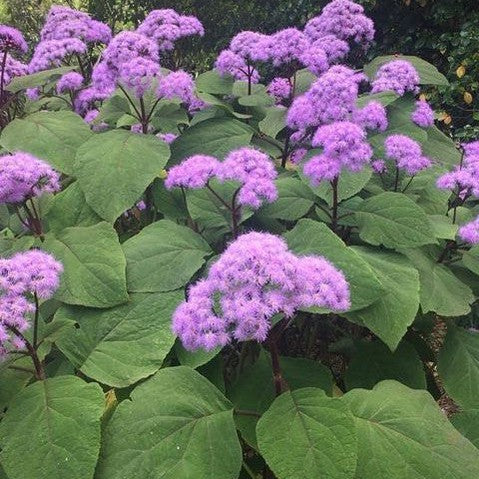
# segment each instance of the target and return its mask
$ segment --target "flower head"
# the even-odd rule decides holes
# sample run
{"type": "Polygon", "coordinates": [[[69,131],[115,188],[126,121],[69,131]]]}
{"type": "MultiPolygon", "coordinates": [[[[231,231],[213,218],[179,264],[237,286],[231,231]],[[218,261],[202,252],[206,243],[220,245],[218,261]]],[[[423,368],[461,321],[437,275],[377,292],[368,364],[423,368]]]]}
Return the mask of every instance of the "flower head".
{"type": "Polygon", "coordinates": [[[267,60],[269,55],[270,42],[270,38],[266,35],[257,32],[247,31],[243,31],[238,34],[231,40],[230,47],[230,51],[231,51],[239,56],[245,61],[254,62],[267,60]]]}
{"type": "Polygon", "coordinates": [[[36,47],[28,68],[30,73],[32,73],[48,69],[52,67],[57,67],[61,65],[61,61],[65,59],[68,56],[74,54],[82,54],[86,52],[87,47],[85,43],[76,38],[65,38],[61,39],[57,39],[41,41],[36,47]]]}
{"type": "Polygon", "coordinates": [[[222,75],[231,75],[237,80],[246,81],[250,77],[252,83],[259,83],[259,74],[255,68],[250,65],[248,65],[244,58],[230,50],[223,50],[216,59],[215,64],[215,69],[222,75]]]}
{"type": "Polygon", "coordinates": [[[419,126],[424,128],[428,128],[434,126],[434,112],[428,102],[423,100],[416,101],[416,108],[411,117],[412,121],[419,126]]]}
{"type": "Polygon", "coordinates": [[[380,67],[372,84],[372,93],[376,93],[386,91],[393,91],[402,96],[407,92],[418,93],[419,89],[420,78],[418,73],[414,67],[410,62],[402,60],[394,60],[385,64],[380,67]]]}
{"type": "Polygon", "coordinates": [[[165,181],[165,186],[167,189],[171,189],[175,187],[181,187],[193,189],[199,189],[205,187],[210,179],[216,176],[220,166],[220,162],[214,157],[206,155],[195,155],[185,159],[182,163],[171,168],[165,181]]]}
{"type": "Polygon", "coordinates": [[[296,61],[301,61],[304,52],[308,50],[310,46],[310,43],[306,36],[299,30],[295,28],[287,28],[277,32],[271,36],[269,42],[268,57],[276,67],[296,61]]]}
{"type": "Polygon", "coordinates": [[[174,142],[178,136],[179,135],[177,135],[173,133],[158,133],[156,136],[163,141],[168,144],[170,144],[174,142]]]}
{"type": "Polygon", "coordinates": [[[464,225],[460,228],[458,233],[460,238],[467,243],[473,244],[474,245],[479,244],[479,217],[475,219],[475,220],[464,225]]]}
{"type": "Polygon", "coordinates": [[[398,134],[387,137],[384,143],[386,154],[387,157],[395,161],[398,168],[403,169],[411,176],[415,175],[421,171],[431,166],[432,164],[430,159],[422,155],[421,147],[417,142],[406,136],[398,134]]]}
{"type": "Polygon", "coordinates": [[[291,94],[292,87],[289,79],[285,78],[278,77],[273,79],[267,88],[268,94],[275,98],[276,102],[281,102],[281,100],[289,98],[291,94]]]}
{"type": "Polygon", "coordinates": [[[366,129],[384,131],[388,128],[388,124],[386,108],[379,102],[375,101],[371,101],[364,107],[353,112],[352,119],[357,124],[366,129]]]}
{"type": "Polygon", "coordinates": [[[143,97],[146,92],[151,88],[153,81],[160,73],[160,68],[158,63],[143,57],[135,57],[130,62],[126,62],[121,65],[119,71],[119,82],[134,92],[135,96],[139,98],[143,97]]]}
{"type": "Polygon", "coordinates": [[[228,247],[217,262],[213,264],[206,279],[200,281],[190,288],[187,300],[178,307],[173,316],[173,330],[180,338],[186,348],[192,350],[202,348],[207,350],[227,344],[234,339],[241,341],[254,340],[261,342],[265,340],[271,327],[271,318],[279,312],[290,318],[298,308],[317,306],[326,307],[338,311],[346,310],[350,307],[349,287],[342,273],[326,260],[320,257],[297,257],[289,251],[283,239],[270,234],[253,232],[241,236],[228,247]],[[217,300],[220,308],[215,308],[217,300]]]}
{"type": "Polygon", "coordinates": [[[158,97],[168,99],[178,98],[183,102],[188,104],[194,99],[195,95],[194,96],[195,84],[191,75],[179,69],[178,71],[172,72],[165,76],[159,78],[157,93],[158,97]]]}
{"type": "Polygon", "coordinates": [[[15,28],[8,26],[4,25],[0,25],[0,51],[5,52],[11,50],[17,50],[24,53],[28,50],[27,44],[21,32],[15,28]]]}
{"type": "Polygon", "coordinates": [[[60,94],[68,92],[78,90],[82,86],[84,79],[82,75],[76,72],[69,72],[62,76],[57,83],[56,88],[58,93],[60,94]]]}
{"type": "Polygon", "coordinates": [[[59,175],[46,163],[27,153],[18,152],[10,155],[5,155],[0,157],[0,203],[20,203],[30,198],[38,196],[44,193],[52,193],[60,190],[59,175]]]}

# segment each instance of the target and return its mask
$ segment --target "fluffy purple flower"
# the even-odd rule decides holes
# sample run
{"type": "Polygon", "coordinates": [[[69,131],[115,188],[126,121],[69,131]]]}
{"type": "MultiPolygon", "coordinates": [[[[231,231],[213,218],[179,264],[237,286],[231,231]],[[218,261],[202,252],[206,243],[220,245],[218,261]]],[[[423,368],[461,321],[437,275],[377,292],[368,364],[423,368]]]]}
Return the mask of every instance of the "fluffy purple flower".
{"type": "Polygon", "coordinates": [[[4,73],[4,86],[8,84],[15,77],[26,75],[28,72],[28,66],[19,61],[7,54],[6,59],[4,73]]]}
{"type": "Polygon", "coordinates": [[[307,127],[330,123],[336,121],[342,121],[347,120],[356,108],[356,104],[359,88],[359,84],[364,80],[364,76],[355,72],[351,69],[340,65],[332,67],[318,78],[311,86],[309,90],[303,95],[295,99],[289,110],[286,123],[290,128],[297,129],[306,129],[307,127]]]}
{"type": "Polygon", "coordinates": [[[85,43],[76,38],[63,38],[65,39],[53,40],[49,40],[41,41],[36,47],[28,68],[30,73],[33,73],[51,68],[60,66],[62,61],[69,55],[85,53],[87,48],[85,43]]]}
{"type": "Polygon", "coordinates": [[[158,133],[156,136],[163,141],[168,144],[170,144],[174,142],[178,136],[179,135],[177,135],[173,133],[158,133]]]}
{"type": "Polygon", "coordinates": [[[347,42],[338,38],[334,35],[326,35],[312,42],[312,46],[321,48],[326,54],[329,62],[335,62],[345,57],[349,52],[350,48],[347,42]]]}
{"type": "Polygon", "coordinates": [[[82,86],[84,79],[82,75],[76,72],[69,72],[62,76],[57,83],[56,87],[57,93],[61,94],[77,90],[82,86]]]}
{"type": "Polygon", "coordinates": [[[172,72],[165,76],[159,78],[157,93],[158,97],[168,99],[178,98],[185,103],[190,103],[194,97],[195,84],[191,75],[179,69],[178,71],[172,72]]]}
{"type": "Polygon", "coordinates": [[[252,340],[265,341],[271,326],[271,318],[279,312],[291,318],[297,309],[316,306],[325,307],[335,311],[344,311],[350,308],[349,286],[343,274],[324,258],[312,256],[298,257],[289,251],[283,239],[270,234],[253,232],[241,236],[229,246],[216,263],[213,264],[206,279],[200,281],[189,289],[188,299],[178,307],[173,316],[173,330],[180,338],[186,349],[193,350],[201,348],[210,350],[218,346],[224,346],[234,339],[241,341],[252,340]],[[217,312],[215,305],[218,300],[220,307],[217,312]]]}
{"type": "Polygon", "coordinates": [[[387,112],[385,107],[379,102],[375,101],[371,101],[364,107],[353,112],[352,121],[364,128],[374,130],[384,131],[388,128],[387,112]]]}
{"type": "Polygon", "coordinates": [[[237,199],[239,204],[245,206],[249,206],[256,209],[260,207],[263,199],[270,203],[275,201],[278,196],[277,188],[274,182],[277,176],[275,167],[269,156],[254,148],[244,147],[229,153],[221,164],[217,174],[218,179],[221,181],[231,180],[239,182],[241,185],[237,199]]]}
{"type": "Polygon", "coordinates": [[[308,152],[309,151],[305,148],[297,148],[291,153],[290,158],[291,163],[295,164],[296,165],[300,163],[304,158],[308,152]]]}
{"type": "Polygon", "coordinates": [[[318,39],[326,35],[333,35],[342,40],[352,40],[364,46],[372,42],[375,33],[373,21],[365,16],[363,7],[349,0],[334,0],[326,5],[319,16],[312,19],[305,26],[305,34],[313,41],[318,39]]]}
{"type": "Polygon", "coordinates": [[[0,357],[5,357],[11,349],[22,349],[26,346],[16,333],[23,333],[30,325],[27,318],[35,309],[34,305],[24,296],[33,294],[42,299],[50,299],[59,286],[60,276],[64,267],[50,255],[38,250],[31,250],[27,252],[17,254],[9,259],[0,258],[0,357]]]}
{"type": "Polygon", "coordinates": [[[98,89],[93,87],[89,87],[80,91],[75,99],[75,109],[77,113],[81,114],[85,114],[89,111],[95,109],[95,104],[98,102],[102,102],[110,96],[112,92],[98,89]]]}
{"type": "Polygon", "coordinates": [[[270,37],[260,33],[249,31],[244,31],[237,34],[231,41],[229,50],[241,57],[244,61],[248,62],[266,61],[269,55],[270,41],[270,37]]]}
{"type": "Polygon", "coordinates": [[[28,99],[32,101],[35,101],[39,99],[41,94],[41,92],[40,88],[36,87],[34,88],[30,88],[25,90],[25,94],[28,99]]]}
{"type": "Polygon", "coordinates": [[[223,50],[216,59],[215,64],[215,69],[222,75],[232,75],[237,80],[246,81],[250,76],[252,83],[259,83],[259,74],[253,66],[247,64],[245,60],[239,55],[229,50],[223,50]]]}
{"type": "Polygon", "coordinates": [[[220,166],[220,162],[214,157],[206,155],[195,155],[185,159],[182,163],[171,168],[165,181],[165,186],[167,189],[171,189],[175,187],[181,187],[193,189],[199,189],[205,187],[210,179],[216,176],[220,166]]]}
{"type": "Polygon", "coordinates": [[[91,124],[98,116],[100,112],[96,109],[91,110],[87,111],[84,117],[84,121],[89,124],[91,124]]]}
{"type": "MultiPolygon", "coordinates": [[[[301,62],[302,55],[310,48],[310,43],[305,35],[299,30],[295,28],[288,28],[277,32],[270,37],[268,57],[276,67],[293,62],[297,61],[301,62]]],[[[318,66],[320,62],[316,62],[316,66],[318,66]]]]}
{"type": "Polygon", "coordinates": [[[387,168],[386,164],[384,160],[376,160],[371,163],[371,166],[373,170],[373,171],[379,174],[385,173],[387,169],[387,168]]]}
{"type": "Polygon", "coordinates": [[[479,156],[479,141],[473,141],[475,142],[465,143],[467,144],[462,144],[466,157],[477,156],[479,156]]]}
{"type": "Polygon", "coordinates": [[[17,50],[24,53],[28,50],[27,44],[21,32],[15,28],[8,26],[4,25],[0,25],[0,51],[5,52],[11,50],[17,50]]]}
{"type": "Polygon", "coordinates": [[[304,166],[304,174],[309,177],[313,186],[317,186],[324,180],[330,181],[336,178],[344,167],[351,171],[360,171],[371,159],[373,152],[371,147],[366,140],[366,134],[364,130],[355,123],[347,122],[336,122],[319,128],[313,138],[312,145],[315,147],[323,147],[323,154],[312,157],[304,166]]]}
{"type": "Polygon", "coordinates": [[[159,75],[160,71],[159,64],[146,58],[141,57],[137,57],[128,62],[122,64],[119,70],[119,81],[130,90],[132,90],[137,98],[141,98],[151,87],[154,79],[159,75]]]}
{"type": "Polygon", "coordinates": [[[183,16],[171,9],[152,10],[139,26],[137,30],[138,33],[152,39],[158,44],[160,51],[164,51],[173,50],[175,41],[183,37],[195,35],[204,36],[204,29],[201,23],[196,17],[190,16],[183,16]]]}
{"type": "Polygon", "coordinates": [[[328,55],[326,53],[320,46],[316,45],[312,45],[301,54],[300,55],[300,60],[303,65],[310,71],[314,74],[318,76],[325,72],[329,67],[328,55]]]}
{"type": "Polygon", "coordinates": [[[20,203],[30,198],[38,196],[44,193],[52,193],[60,190],[59,175],[46,163],[27,153],[18,152],[10,155],[5,155],[0,157],[0,203],[20,203]]]}
{"type": "Polygon", "coordinates": [[[467,243],[473,244],[474,245],[479,244],[479,217],[475,219],[475,220],[464,225],[460,228],[458,233],[460,238],[467,243]]]}
{"type": "Polygon", "coordinates": [[[434,112],[428,102],[423,100],[421,100],[416,102],[416,108],[411,117],[412,121],[421,127],[426,128],[432,127],[434,124],[434,112]]]}
{"type": "Polygon", "coordinates": [[[402,60],[394,60],[385,64],[380,67],[372,84],[372,93],[377,93],[385,91],[393,91],[402,96],[407,92],[419,93],[419,88],[420,78],[418,73],[414,67],[410,62],[402,60]]]}
{"type": "Polygon", "coordinates": [[[432,165],[430,159],[422,155],[421,147],[417,142],[406,136],[398,134],[400,135],[392,135],[387,138],[384,143],[386,154],[387,157],[395,161],[398,168],[403,169],[410,175],[412,176],[429,167],[432,165]]]}
{"type": "Polygon", "coordinates": [[[276,77],[278,78],[274,78],[268,86],[267,89],[268,94],[275,98],[276,101],[279,102],[284,99],[288,99],[290,97],[292,88],[290,80],[286,78],[276,77]]]}

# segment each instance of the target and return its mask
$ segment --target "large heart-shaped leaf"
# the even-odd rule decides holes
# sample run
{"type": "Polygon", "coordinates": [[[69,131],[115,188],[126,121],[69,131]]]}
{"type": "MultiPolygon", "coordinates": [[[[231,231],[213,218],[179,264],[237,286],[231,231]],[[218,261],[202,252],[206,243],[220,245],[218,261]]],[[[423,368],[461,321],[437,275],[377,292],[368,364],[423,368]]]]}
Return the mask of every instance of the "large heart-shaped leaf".
{"type": "Polygon", "coordinates": [[[384,290],[379,279],[367,262],[359,256],[359,254],[350,248],[323,223],[307,219],[299,221],[294,229],[284,235],[290,247],[295,253],[303,255],[318,255],[326,257],[338,268],[343,271],[350,285],[352,304],[351,310],[361,309],[372,304],[383,294],[384,290]]]}
{"type": "Polygon", "coordinates": [[[51,112],[41,111],[32,114],[22,119],[15,119],[4,129],[0,138],[1,145],[9,151],[23,151],[28,152],[49,163],[60,172],[71,175],[73,171],[73,165],[77,149],[90,138],[92,134],[89,127],[80,116],[68,111],[51,112]]]}
{"type": "Polygon", "coordinates": [[[259,421],[257,427],[257,434],[260,451],[271,469],[280,479],[346,479],[353,478],[356,467],[357,453],[357,441],[354,420],[347,406],[338,399],[328,398],[321,389],[307,388],[294,391],[287,391],[277,398],[259,421]]]}
{"type": "Polygon", "coordinates": [[[1,448],[0,459],[9,479],[24,479],[28,478],[43,479],[92,479],[100,448],[100,419],[104,409],[104,398],[100,385],[93,383],[86,383],[76,376],[63,376],[36,382],[24,389],[10,406],[0,424],[0,444],[1,448]]]}
{"type": "Polygon", "coordinates": [[[465,409],[479,409],[479,333],[476,331],[468,331],[450,326],[447,333],[445,342],[439,354],[438,363],[438,370],[447,393],[461,406],[465,409]]]}
{"type": "Polygon", "coordinates": [[[408,326],[412,324],[419,308],[419,293],[420,289],[419,274],[410,261],[402,255],[392,253],[376,251],[371,248],[353,248],[371,267],[385,289],[383,293],[377,301],[368,307],[348,314],[348,318],[366,326],[385,342],[392,350],[396,348],[402,338],[406,334],[408,326]]]}
{"type": "Polygon", "coordinates": [[[127,272],[128,290],[132,292],[144,292],[169,291],[184,286],[205,262],[205,257],[213,253],[207,242],[203,238],[188,227],[182,226],[168,220],[161,220],[146,227],[140,233],[124,243],[123,248],[127,261],[127,272]]]}
{"type": "Polygon", "coordinates": [[[147,187],[160,173],[169,158],[169,148],[165,143],[153,136],[136,134],[125,130],[116,130],[95,135],[78,150],[75,165],[74,172],[89,204],[98,215],[109,222],[113,222],[139,199],[147,187]]]}
{"type": "Polygon", "coordinates": [[[56,294],[56,298],[68,304],[105,308],[115,306],[128,300],[126,285],[126,261],[115,231],[110,224],[102,222],[90,227],[73,227],[64,229],[56,235],[48,235],[42,247],[50,252],[63,264],[64,268],[59,289],[56,294]]]}
{"type": "Polygon", "coordinates": [[[372,390],[356,389],[347,393],[341,400],[348,404],[355,418],[358,438],[358,461],[355,479],[387,478],[392,479],[433,479],[444,478],[469,479],[479,476],[479,451],[466,439],[459,434],[449,422],[432,397],[426,392],[411,389],[395,381],[386,380],[380,383],[372,390]]]}
{"type": "Polygon", "coordinates": [[[387,192],[371,197],[362,203],[355,214],[359,226],[361,239],[373,245],[382,245],[393,249],[410,248],[437,243],[433,228],[424,210],[402,193],[387,192]]]}
{"type": "Polygon", "coordinates": [[[163,369],[132,392],[130,401],[124,401],[117,408],[106,428],[102,456],[97,471],[98,479],[133,477],[137,479],[238,479],[242,461],[241,450],[234,424],[232,405],[216,388],[197,372],[189,368],[181,366],[163,369]]]}
{"type": "Polygon", "coordinates": [[[183,290],[168,293],[132,294],[129,303],[107,310],[103,310],[75,307],[63,307],[56,314],[56,319],[66,319],[78,322],[78,328],[61,338],[57,343],[58,347],[83,374],[101,383],[116,387],[125,387],[157,371],[176,340],[171,330],[171,317],[176,307],[184,298],[183,290]]]}

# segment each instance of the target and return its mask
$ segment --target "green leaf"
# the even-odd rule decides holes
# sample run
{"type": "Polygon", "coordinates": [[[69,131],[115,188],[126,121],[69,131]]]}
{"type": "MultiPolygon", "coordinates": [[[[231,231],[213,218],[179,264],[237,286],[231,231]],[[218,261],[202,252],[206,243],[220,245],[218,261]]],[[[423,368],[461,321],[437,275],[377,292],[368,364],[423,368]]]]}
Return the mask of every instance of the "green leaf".
{"type": "Polygon", "coordinates": [[[35,239],[31,236],[25,236],[18,238],[0,238],[0,253],[1,257],[9,257],[18,252],[29,250],[33,246],[35,239]]]}
{"type": "Polygon", "coordinates": [[[296,178],[288,177],[283,177],[276,180],[276,186],[278,190],[278,198],[274,203],[263,206],[260,211],[261,215],[273,218],[291,221],[297,220],[307,214],[314,204],[315,196],[309,189],[305,188],[302,182],[296,178]]]}
{"type": "MultiPolygon", "coordinates": [[[[272,371],[271,360],[263,349],[258,359],[253,365],[246,366],[237,379],[228,390],[228,397],[238,410],[254,411],[263,414],[275,400],[275,389],[272,371]]],[[[280,361],[283,377],[289,388],[293,390],[308,387],[315,387],[323,390],[327,395],[332,395],[333,381],[332,375],[328,368],[319,362],[304,358],[297,358],[281,357],[280,361]]],[[[237,414],[235,420],[237,426],[241,433],[243,438],[248,444],[257,449],[256,432],[257,417],[237,414]]]]}
{"type": "Polygon", "coordinates": [[[419,308],[419,293],[420,289],[419,274],[410,261],[404,256],[389,252],[383,252],[367,248],[354,247],[354,249],[371,267],[384,288],[384,292],[377,301],[368,307],[348,314],[348,318],[365,326],[371,330],[387,344],[391,350],[395,349],[407,331],[408,326],[413,323],[419,308]]]}
{"type": "Polygon", "coordinates": [[[126,261],[115,231],[110,224],[104,222],[88,227],[73,227],[64,229],[56,235],[48,235],[42,247],[51,253],[63,264],[64,268],[59,289],[56,294],[57,299],[69,304],[103,308],[111,307],[126,302],[128,298],[126,286],[126,261]]]}
{"type": "Polygon", "coordinates": [[[152,135],[141,135],[122,130],[116,130],[95,135],[78,150],[75,166],[75,174],[89,204],[98,215],[109,222],[113,222],[137,201],[148,186],[160,173],[166,164],[169,154],[169,149],[167,145],[152,135]]]}
{"type": "Polygon", "coordinates": [[[468,410],[460,412],[456,414],[451,418],[451,422],[458,431],[470,441],[479,449],[479,409],[472,410],[468,410]]]}
{"type": "Polygon", "coordinates": [[[178,339],[175,344],[175,353],[180,364],[195,369],[206,364],[214,358],[220,353],[221,349],[222,348],[218,347],[210,351],[207,351],[202,349],[195,351],[189,351],[184,348],[178,339]]]}
{"type": "Polygon", "coordinates": [[[73,165],[77,149],[92,136],[90,129],[80,116],[68,111],[51,112],[41,111],[32,114],[22,119],[16,119],[7,125],[3,131],[0,140],[1,145],[10,152],[17,151],[24,151],[32,154],[46,161],[59,171],[69,175],[73,174],[73,165]]]}
{"type": "Polygon", "coordinates": [[[298,96],[306,92],[310,88],[312,83],[317,80],[317,77],[313,74],[307,69],[301,69],[296,74],[296,81],[295,96],[298,96]]]}
{"type": "Polygon", "coordinates": [[[371,391],[358,389],[349,392],[340,399],[350,406],[355,419],[358,437],[358,460],[355,478],[360,479],[386,478],[391,479],[434,479],[442,478],[469,479],[479,476],[479,453],[469,441],[461,436],[453,427],[428,392],[411,389],[395,381],[388,380],[380,383],[371,391]]]}
{"type": "Polygon", "coordinates": [[[282,479],[346,479],[353,478],[356,467],[357,455],[357,440],[353,418],[346,405],[339,400],[326,397],[321,389],[307,388],[294,391],[287,391],[277,398],[269,409],[258,422],[257,429],[258,442],[261,453],[276,476],[282,479]]]}
{"type": "Polygon", "coordinates": [[[374,245],[382,245],[393,249],[410,248],[424,245],[437,243],[433,229],[427,216],[423,209],[402,193],[386,192],[363,201],[355,214],[359,227],[359,233],[362,240],[374,245]]]}
{"type": "Polygon", "coordinates": [[[170,479],[238,479],[243,457],[233,421],[232,405],[220,392],[203,377],[192,369],[181,366],[163,369],[132,392],[130,401],[124,401],[118,406],[106,428],[101,460],[97,469],[98,478],[170,479]]]}
{"type": "Polygon", "coordinates": [[[169,166],[179,163],[188,157],[197,154],[205,154],[214,156],[218,158],[222,158],[228,153],[236,148],[249,145],[254,132],[252,128],[244,123],[232,118],[212,118],[201,122],[187,129],[172,145],[172,153],[169,166]]]}
{"type": "Polygon", "coordinates": [[[449,168],[460,164],[462,154],[452,139],[446,135],[435,126],[433,126],[427,130],[427,141],[421,143],[422,148],[425,155],[431,158],[441,165],[449,168]]]}
{"type": "Polygon", "coordinates": [[[479,333],[476,331],[469,331],[455,327],[451,325],[448,329],[445,342],[439,353],[438,362],[438,371],[445,389],[450,396],[464,409],[479,409],[479,333]]]}
{"type": "Polygon", "coordinates": [[[271,107],[274,103],[274,99],[269,95],[265,92],[249,95],[242,96],[238,99],[238,103],[243,106],[250,107],[271,107]]]}
{"type": "Polygon", "coordinates": [[[86,202],[85,197],[78,183],[74,182],[61,192],[55,196],[45,218],[48,222],[51,231],[58,232],[68,227],[77,226],[91,226],[98,223],[102,220],[86,202]]]}
{"type": "Polygon", "coordinates": [[[400,98],[399,95],[392,91],[384,91],[386,92],[381,92],[373,94],[368,93],[359,96],[356,105],[360,108],[362,108],[369,104],[372,101],[376,101],[380,103],[384,106],[388,106],[393,103],[400,98]]]}
{"type": "Polygon", "coordinates": [[[464,253],[462,261],[465,266],[471,271],[477,275],[479,275],[479,246],[475,246],[469,250],[464,253]]]}
{"type": "Polygon", "coordinates": [[[415,56],[399,55],[388,55],[378,57],[368,64],[364,66],[364,72],[370,79],[374,79],[377,71],[384,64],[396,60],[402,60],[407,61],[413,65],[419,74],[420,78],[420,84],[425,85],[431,85],[448,86],[449,84],[447,78],[438,71],[436,67],[422,59],[415,56]]]}
{"type": "Polygon", "coordinates": [[[185,298],[182,290],[167,293],[133,294],[127,304],[106,310],[100,310],[77,307],[63,307],[56,314],[55,319],[66,319],[76,321],[79,327],[57,341],[57,346],[83,374],[103,384],[115,387],[126,387],[156,372],[161,366],[164,359],[174,344],[175,339],[171,329],[171,317],[178,304],[185,298]]]}
{"type": "Polygon", "coordinates": [[[408,249],[403,252],[412,262],[419,272],[420,278],[420,300],[422,311],[425,314],[431,311],[436,312],[439,316],[452,317],[461,316],[469,313],[471,304],[475,301],[475,297],[470,288],[456,277],[450,270],[442,264],[437,262],[441,252],[440,248],[428,247],[414,250],[408,249]]]}
{"type": "Polygon", "coordinates": [[[186,226],[182,226],[168,220],[161,220],[148,226],[123,244],[123,248],[127,262],[127,274],[128,290],[132,292],[150,292],[175,290],[185,285],[205,262],[205,257],[213,253],[207,242],[198,234],[186,226]]]}
{"type": "Polygon", "coordinates": [[[423,365],[416,351],[412,345],[406,342],[401,342],[395,352],[391,352],[386,345],[379,341],[371,342],[360,341],[356,345],[356,349],[347,370],[345,377],[345,382],[348,389],[361,388],[371,389],[379,382],[386,379],[394,379],[409,387],[417,389],[426,389],[426,383],[423,365]]]}
{"type": "Polygon", "coordinates": [[[279,132],[283,130],[286,126],[285,121],[287,110],[286,108],[278,106],[273,106],[265,109],[266,113],[265,118],[261,120],[258,124],[259,130],[264,134],[275,139],[279,132]]]}
{"type": "Polygon", "coordinates": [[[211,70],[198,75],[196,82],[196,87],[199,92],[203,92],[213,94],[224,95],[228,95],[232,94],[232,92],[234,81],[233,77],[226,75],[220,75],[216,70],[211,70]]]}
{"type": "Polygon", "coordinates": [[[443,215],[428,215],[429,220],[435,233],[436,238],[443,239],[454,240],[456,236],[458,229],[458,225],[452,223],[452,219],[447,216],[443,215]]]}
{"type": "MultiPolygon", "coordinates": [[[[338,199],[340,202],[349,198],[350,198],[360,192],[367,184],[371,178],[372,174],[372,170],[366,167],[359,172],[351,172],[346,170],[341,173],[338,185],[338,199]]],[[[326,181],[321,182],[319,186],[315,187],[311,186],[309,178],[302,173],[301,171],[299,175],[304,184],[305,184],[313,191],[315,195],[322,199],[331,206],[333,203],[333,190],[330,182],[326,181]]],[[[310,151],[309,157],[313,156],[310,151]]]]}
{"type": "Polygon", "coordinates": [[[43,479],[92,479],[100,447],[100,420],[104,407],[104,398],[100,385],[93,383],[88,384],[76,376],[63,376],[36,382],[24,389],[8,409],[0,425],[0,444],[1,448],[0,459],[9,479],[24,479],[28,478],[43,479]]]}
{"type": "Polygon", "coordinates": [[[65,74],[75,69],[75,66],[65,66],[43,71],[42,71],[27,75],[16,77],[11,80],[5,88],[5,90],[15,93],[25,89],[37,87],[58,79],[65,74]]]}
{"type": "Polygon", "coordinates": [[[290,247],[296,254],[307,255],[320,255],[325,257],[344,273],[350,285],[352,304],[351,311],[364,308],[375,302],[385,292],[377,276],[365,260],[356,252],[350,248],[323,223],[307,219],[302,219],[297,224],[295,228],[284,235],[290,247]]]}

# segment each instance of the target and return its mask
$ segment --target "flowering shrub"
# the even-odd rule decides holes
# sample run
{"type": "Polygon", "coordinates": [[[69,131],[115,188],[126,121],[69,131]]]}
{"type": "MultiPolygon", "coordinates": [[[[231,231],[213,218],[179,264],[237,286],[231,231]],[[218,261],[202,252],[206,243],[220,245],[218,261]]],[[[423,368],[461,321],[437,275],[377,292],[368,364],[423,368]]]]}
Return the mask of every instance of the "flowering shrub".
{"type": "Polygon", "coordinates": [[[0,26],[1,81],[0,92],[1,145],[0,170],[0,476],[10,479],[91,478],[252,479],[443,478],[471,479],[479,476],[479,336],[476,330],[479,283],[479,141],[457,146],[434,125],[435,113],[421,95],[422,87],[447,82],[433,65],[411,56],[378,57],[358,71],[351,68],[374,41],[374,25],[359,5],[349,0],[333,0],[301,29],[290,28],[271,34],[241,31],[217,57],[214,70],[197,74],[164,68],[163,57],[175,58],[175,43],[185,37],[207,34],[198,20],[171,10],[153,10],[135,31],[113,32],[84,13],[65,7],[52,7],[28,64],[24,53],[28,48],[19,30],[0,26]]]}

